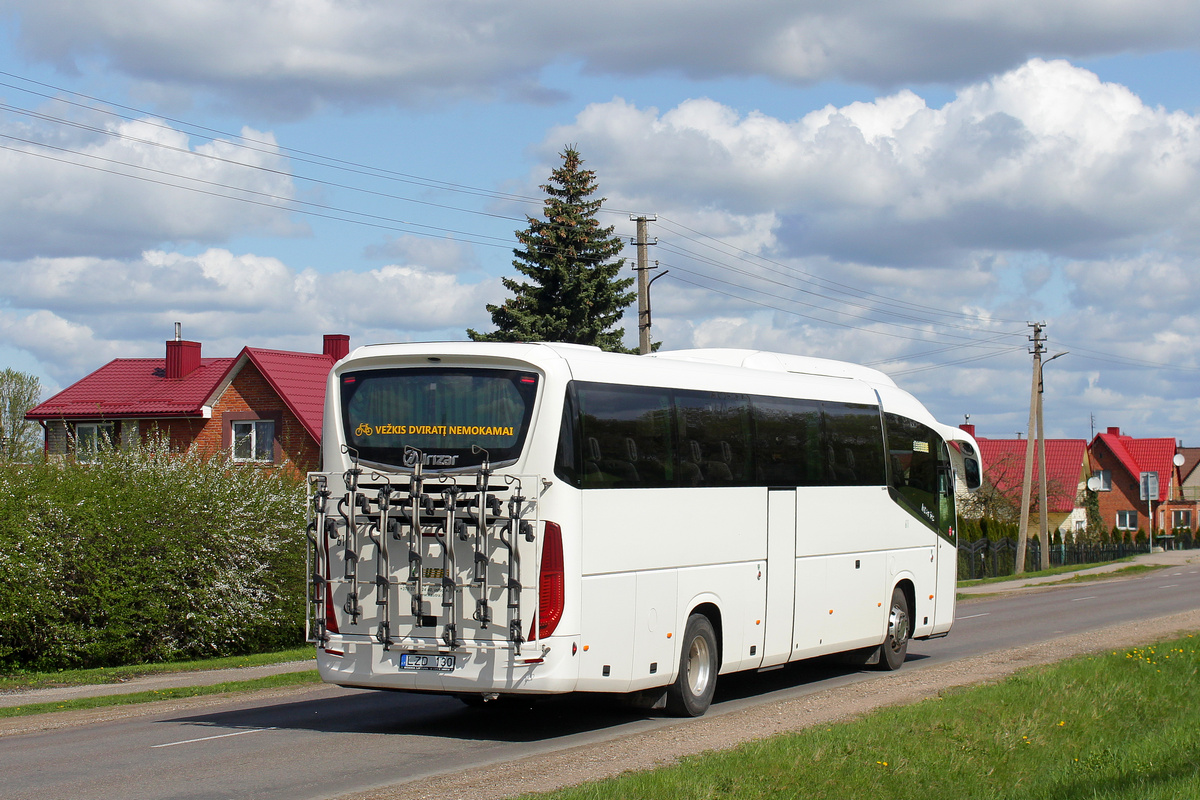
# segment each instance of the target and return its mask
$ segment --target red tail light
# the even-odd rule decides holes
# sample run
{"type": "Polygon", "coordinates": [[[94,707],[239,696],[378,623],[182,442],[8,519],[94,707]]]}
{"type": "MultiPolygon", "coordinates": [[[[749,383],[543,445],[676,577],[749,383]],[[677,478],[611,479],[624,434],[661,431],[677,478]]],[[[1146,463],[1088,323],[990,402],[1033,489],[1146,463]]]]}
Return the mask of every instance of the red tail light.
{"type": "MultiPolygon", "coordinates": [[[[545,525],[539,579],[539,611],[537,629],[538,638],[545,638],[553,634],[562,617],[565,599],[565,578],[563,562],[562,537],[560,526],[556,523],[547,521],[545,525]]],[[[534,638],[532,629],[529,638],[534,638]]]]}
{"type": "Polygon", "coordinates": [[[328,537],[322,537],[324,545],[324,577],[327,581],[324,585],[325,613],[326,630],[330,633],[340,633],[334,606],[332,585],[328,582],[331,572],[331,561],[328,537]]]}

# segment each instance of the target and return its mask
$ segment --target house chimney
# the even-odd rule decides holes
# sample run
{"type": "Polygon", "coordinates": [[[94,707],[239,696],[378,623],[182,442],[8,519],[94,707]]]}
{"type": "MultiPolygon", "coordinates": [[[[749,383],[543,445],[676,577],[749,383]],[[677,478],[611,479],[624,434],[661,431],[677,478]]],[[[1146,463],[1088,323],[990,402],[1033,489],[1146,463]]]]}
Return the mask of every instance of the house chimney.
{"type": "Polygon", "coordinates": [[[334,361],[337,361],[345,357],[349,351],[349,346],[350,336],[345,334],[324,334],[324,346],[323,353],[334,361]]]}
{"type": "Polygon", "coordinates": [[[1108,427],[1106,432],[1110,435],[1115,436],[1121,436],[1120,427],[1108,427]]]}
{"type": "Polygon", "coordinates": [[[181,340],[181,323],[175,322],[175,338],[166,342],[166,356],[165,377],[169,379],[177,379],[185,377],[200,366],[201,358],[201,343],[181,340]]]}
{"type": "Polygon", "coordinates": [[[970,436],[975,437],[976,427],[974,424],[964,423],[959,426],[961,430],[962,430],[969,434],[970,436]]]}

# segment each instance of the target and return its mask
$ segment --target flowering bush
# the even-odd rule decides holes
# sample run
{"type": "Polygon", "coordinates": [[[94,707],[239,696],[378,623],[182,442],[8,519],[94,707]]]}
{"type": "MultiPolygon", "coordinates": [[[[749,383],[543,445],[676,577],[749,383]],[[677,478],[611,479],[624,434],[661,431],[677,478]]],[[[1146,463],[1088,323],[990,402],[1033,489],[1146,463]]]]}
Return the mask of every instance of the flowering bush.
{"type": "Polygon", "coordinates": [[[58,462],[0,466],[0,667],[40,669],[106,666],[248,653],[294,645],[302,639],[304,604],[304,484],[282,471],[236,464],[226,459],[171,453],[163,441],[136,448],[104,451],[91,463],[58,462]]]}

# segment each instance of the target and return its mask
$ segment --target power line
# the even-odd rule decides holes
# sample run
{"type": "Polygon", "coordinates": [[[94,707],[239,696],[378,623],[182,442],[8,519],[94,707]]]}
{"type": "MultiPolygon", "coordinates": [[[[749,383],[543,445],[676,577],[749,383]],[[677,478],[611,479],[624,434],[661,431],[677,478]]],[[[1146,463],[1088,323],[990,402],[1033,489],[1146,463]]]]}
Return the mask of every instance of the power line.
{"type": "MultiPolygon", "coordinates": [[[[48,122],[91,132],[121,140],[149,146],[194,158],[207,160],[329,187],[342,189],[388,199],[398,200],[441,209],[516,222],[522,222],[519,218],[448,205],[365,188],[256,164],[248,163],[132,135],[14,107],[6,104],[0,104],[0,109],[33,117],[48,122]]],[[[20,140],[33,145],[61,149],[55,146],[31,140],[20,140]]],[[[278,156],[277,151],[254,148],[246,148],[257,152],[278,156]]],[[[174,129],[137,119],[138,123],[174,131],[174,129]]]]}
{"type": "MultiPolygon", "coordinates": [[[[861,309],[876,314],[882,314],[913,322],[925,322],[959,330],[977,331],[979,327],[971,327],[944,322],[937,323],[924,316],[908,313],[903,313],[872,305],[844,300],[832,295],[813,291],[785,281],[775,280],[750,271],[731,266],[715,259],[702,256],[680,248],[666,241],[662,241],[663,248],[685,255],[690,255],[696,260],[709,265],[767,283],[803,292],[807,296],[839,303],[843,306],[861,309]]],[[[766,271],[790,278],[788,274],[768,267],[766,271]]],[[[817,308],[825,308],[817,304],[795,300],[795,302],[817,308]]],[[[851,315],[864,319],[871,319],[871,317],[863,315],[851,315]]],[[[746,259],[737,259],[746,263],[751,263],[746,259]]],[[[882,320],[877,320],[884,324],[892,324],[882,320]]],[[[894,303],[886,305],[900,305],[894,303]]],[[[907,307],[918,308],[910,305],[907,307]]]]}
{"type": "MultiPolygon", "coordinates": [[[[70,160],[28,150],[0,145],[0,149],[82,168],[215,197],[316,217],[437,238],[448,238],[459,240],[458,236],[475,237],[467,240],[472,243],[495,247],[511,247],[511,243],[496,237],[393,219],[319,204],[180,175],[124,162],[113,162],[129,168],[167,175],[171,177],[267,198],[258,200],[191,186],[184,186],[164,180],[121,172],[117,170],[70,160]],[[281,206],[280,203],[303,205],[336,213],[324,213],[311,209],[281,206]],[[502,245],[478,240],[492,238],[506,243],[502,245]],[[337,214],[358,215],[366,219],[348,218],[337,214]],[[425,228],[436,233],[417,231],[408,228],[425,228]]],[[[71,154],[107,162],[112,160],[75,151],[64,150],[71,154]]],[[[2,138],[24,141],[1,133],[2,138]]],[[[50,149],[63,149],[45,145],[38,145],[50,149]]]]}
{"type": "Polygon", "coordinates": [[[708,241],[716,242],[734,253],[739,260],[768,264],[795,275],[802,280],[820,286],[832,287],[835,291],[861,298],[872,298],[884,305],[889,305],[922,313],[963,319],[1014,324],[1023,323],[1023,320],[1011,320],[1000,318],[984,318],[959,312],[944,311],[921,304],[910,303],[869,291],[864,289],[817,276],[793,266],[781,263],[728,243],[682,224],[666,218],[660,218],[663,222],[694,234],[699,238],[683,237],[702,245],[717,249],[714,245],[707,245],[708,241]]]}
{"type": "MultiPolygon", "coordinates": [[[[742,277],[801,292],[815,302],[781,298],[777,295],[676,266],[680,271],[826,313],[922,333],[929,332],[878,317],[883,316],[943,329],[977,331],[980,327],[1017,321],[946,310],[902,300],[823,277],[747,250],[673,220],[658,218],[681,239],[718,254],[709,256],[665,239],[659,242],[678,255],[742,277]],[[729,263],[728,259],[780,277],[776,280],[729,263]],[[867,312],[856,314],[822,305],[820,300],[867,312]]],[[[391,170],[233,133],[106,100],[0,70],[0,76],[80,99],[71,99],[0,80],[1,86],[65,105],[167,131],[180,132],[249,152],[286,157],[290,160],[358,176],[394,181],[427,189],[519,204],[544,206],[545,198],[503,192],[391,170]]],[[[303,215],[429,237],[450,239],[492,247],[511,248],[512,240],[471,231],[421,223],[239,187],[6,135],[9,140],[145,173],[160,175],[172,180],[162,180],[11,147],[1,147],[11,151],[133,179],[303,215]]],[[[52,124],[74,128],[299,181],[432,208],[499,220],[523,222],[517,217],[440,203],[200,152],[12,105],[0,105],[1,109],[52,124]]],[[[732,294],[676,275],[677,279],[703,289],[820,323],[897,338],[928,342],[928,338],[889,333],[808,314],[732,294]]],[[[1074,345],[1071,349],[1084,359],[1127,366],[1194,372],[1200,368],[1127,357],[1074,345]]],[[[953,335],[965,343],[925,352],[919,356],[900,357],[871,363],[890,363],[904,358],[923,357],[966,346],[979,347],[1016,333],[1002,333],[985,340],[953,335]]],[[[624,210],[601,208],[601,213],[626,214],[624,210]]],[[[947,363],[964,363],[994,354],[947,363]]],[[[1009,351],[1001,347],[994,356],[1009,351]]]]}
{"type": "MultiPolygon", "coordinates": [[[[878,336],[913,341],[928,342],[928,337],[921,337],[889,332],[828,319],[807,314],[772,303],[747,297],[714,287],[710,285],[678,276],[675,271],[686,273],[732,286],[739,285],[710,276],[700,275],[677,265],[670,265],[672,270],[671,278],[681,282],[744,302],[823,324],[878,336]]],[[[996,353],[988,355],[999,355],[1021,349],[1013,348],[997,349],[996,353]]],[[[969,343],[961,346],[968,347],[983,346],[983,343],[969,343]]],[[[751,289],[749,291],[761,294],[767,293],[751,289]]]]}
{"type": "Polygon", "coordinates": [[[135,113],[141,117],[119,114],[107,108],[80,103],[4,82],[0,85],[57,102],[87,110],[172,131],[180,130],[152,121],[159,119],[182,127],[205,132],[202,137],[214,142],[221,137],[235,147],[269,154],[286,153],[294,160],[413,184],[424,187],[523,203],[541,204],[541,198],[499,192],[386,169],[295,148],[280,145],[272,141],[261,140],[136,108],[6,72],[0,70],[0,75],[29,83],[59,92],[135,113]],[[258,148],[238,142],[247,142],[264,147],[258,148]]]}
{"type": "MultiPolygon", "coordinates": [[[[283,145],[273,141],[257,139],[115,102],[0,70],[0,75],[101,104],[100,106],[77,102],[55,95],[0,81],[0,85],[54,102],[168,131],[189,133],[213,142],[220,141],[236,148],[273,155],[284,154],[291,160],[360,175],[405,183],[425,188],[526,205],[543,206],[545,198],[498,191],[406,173],[283,145]],[[140,116],[116,113],[112,108],[122,109],[140,116]],[[163,120],[179,127],[159,123],[154,120],[163,120]]],[[[501,215],[493,215],[453,206],[426,203],[447,209],[512,219],[501,215]]],[[[602,208],[600,213],[622,215],[631,213],[622,209],[602,208]]],[[[425,202],[401,196],[387,195],[417,203],[425,202]]],[[[39,113],[17,108],[22,113],[35,115],[39,113]]],[[[250,169],[256,166],[241,163],[250,169]]],[[[193,155],[205,155],[186,150],[193,155]]]]}

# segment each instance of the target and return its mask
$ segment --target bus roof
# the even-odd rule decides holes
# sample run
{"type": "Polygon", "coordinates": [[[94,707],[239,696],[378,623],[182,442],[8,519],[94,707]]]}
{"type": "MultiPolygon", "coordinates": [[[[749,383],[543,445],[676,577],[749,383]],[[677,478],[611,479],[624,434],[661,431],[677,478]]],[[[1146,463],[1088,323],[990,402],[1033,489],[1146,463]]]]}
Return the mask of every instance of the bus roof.
{"type": "Polygon", "coordinates": [[[892,387],[896,386],[893,380],[883,372],[857,364],[829,359],[748,349],[720,348],[705,348],[651,353],[649,357],[676,360],[720,364],[758,370],[827,376],[860,380],[871,384],[892,387]]]}

